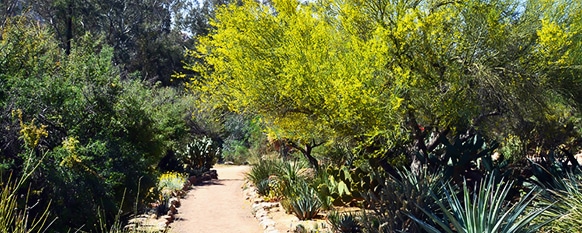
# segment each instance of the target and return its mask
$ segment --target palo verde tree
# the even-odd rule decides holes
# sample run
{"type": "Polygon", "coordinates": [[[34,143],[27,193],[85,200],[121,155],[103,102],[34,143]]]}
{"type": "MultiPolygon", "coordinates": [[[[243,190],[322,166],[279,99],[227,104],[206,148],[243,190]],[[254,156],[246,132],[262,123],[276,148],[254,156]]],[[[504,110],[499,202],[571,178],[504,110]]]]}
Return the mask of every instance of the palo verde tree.
{"type": "Polygon", "coordinates": [[[369,146],[370,142],[382,144],[375,151],[376,156],[385,157],[403,145],[410,150],[409,157],[416,165],[441,143],[440,137],[453,137],[465,141],[479,131],[501,138],[512,133],[536,140],[540,145],[550,147],[564,143],[569,139],[549,140],[552,133],[564,131],[564,121],[578,113],[582,84],[580,80],[582,12],[581,3],[573,1],[517,0],[469,0],[453,1],[431,0],[328,0],[305,2],[294,0],[276,0],[269,6],[251,0],[218,9],[211,33],[198,39],[200,44],[186,55],[203,61],[185,67],[201,74],[191,79],[190,88],[205,94],[207,100],[240,112],[249,112],[262,116],[268,124],[269,130],[302,146],[298,146],[316,167],[308,149],[321,143],[341,137],[352,137],[369,146]]]}

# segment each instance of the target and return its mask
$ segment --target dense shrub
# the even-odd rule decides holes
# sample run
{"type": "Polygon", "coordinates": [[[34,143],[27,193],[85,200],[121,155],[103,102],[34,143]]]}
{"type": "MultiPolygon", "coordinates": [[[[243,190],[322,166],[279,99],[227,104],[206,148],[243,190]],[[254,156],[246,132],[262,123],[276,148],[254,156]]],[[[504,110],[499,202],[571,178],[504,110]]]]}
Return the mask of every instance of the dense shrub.
{"type": "Polygon", "coordinates": [[[51,199],[50,213],[60,218],[53,225],[54,229],[66,231],[70,229],[95,230],[101,224],[98,215],[102,216],[105,225],[112,223],[122,210],[125,216],[135,209],[135,205],[147,195],[149,188],[155,186],[157,173],[156,167],[166,152],[174,150],[188,132],[187,120],[190,107],[184,101],[188,99],[174,91],[149,85],[140,81],[121,80],[119,69],[112,64],[113,49],[101,43],[98,37],[86,35],[73,41],[70,54],[66,55],[60,50],[49,31],[41,25],[22,17],[10,20],[3,29],[0,47],[0,129],[2,150],[0,160],[3,175],[10,171],[17,175],[23,171],[27,160],[36,161],[44,155],[44,159],[40,166],[32,175],[30,181],[31,199],[39,200],[39,207],[32,210],[31,215],[47,206],[51,199]],[[27,136],[20,136],[28,124],[40,126],[46,131],[46,135],[35,142],[37,146],[26,150],[27,136]]]}

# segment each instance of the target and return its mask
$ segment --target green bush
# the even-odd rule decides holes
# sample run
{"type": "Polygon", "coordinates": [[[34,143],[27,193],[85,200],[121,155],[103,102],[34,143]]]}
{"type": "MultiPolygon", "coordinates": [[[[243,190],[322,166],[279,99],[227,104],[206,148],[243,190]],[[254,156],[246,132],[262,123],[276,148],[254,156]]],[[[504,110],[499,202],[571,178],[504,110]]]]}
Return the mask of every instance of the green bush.
{"type": "MultiPolygon", "coordinates": [[[[100,223],[96,213],[102,213],[106,226],[114,221],[120,209],[126,214],[134,210],[134,204],[141,200],[156,183],[156,167],[167,151],[173,149],[188,131],[186,125],[187,108],[182,105],[174,105],[182,96],[172,96],[175,102],[168,99],[174,92],[153,87],[141,81],[121,80],[118,68],[112,62],[114,49],[102,44],[100,39],[89,35],[81,36],[72,41],[70,54],[64,54],[53,39],[48,29],[34,21],[23,20],[19,22],[8,21],[0,39],[0,125],[0,142],[4,147],[0,163],[4,171],[13,170],[17,175],[23,167],[24,161],[46,154],[46,158],[30,179],[31,198],[41,200],[40,206],[48,206],[48,200],[52,200],[49,211],[60,218],[52,225],[58,232],[73,229],[91,230],[100,223]],[[32,154],[25,150],[25,142],[19,133],[23,128],[10,113],[21,110],[21,121],[45,126],[46,136],[39,140],[32,154]],[[126,201],[122,202],[125,191],[126,201]]],[[[31,209],[31,215],[37,215],[40,208],[31,209]]]]}

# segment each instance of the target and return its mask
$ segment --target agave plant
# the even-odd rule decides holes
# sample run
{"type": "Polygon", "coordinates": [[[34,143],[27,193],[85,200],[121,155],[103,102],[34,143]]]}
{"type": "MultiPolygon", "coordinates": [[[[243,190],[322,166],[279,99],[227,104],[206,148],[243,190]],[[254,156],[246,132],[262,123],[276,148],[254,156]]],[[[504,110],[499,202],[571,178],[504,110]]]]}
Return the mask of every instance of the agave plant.
{"type": "Polygon", "coordinates": [[[357,233],[362,232],[362,228],[359,223],[356,217],[353,213],[347,212],[349,213],[339,213],[335,211],[331,211],[327,216],[329,225],[333,228],[334,232],[343,233],[357,233]]]}
{"type": "Polygon", "coordinates": [[[370,232],[418,232],[422,229],[404,213],[413,214],[417,219],[428,220],[428,218],[421,209],[431,212],[438,210],[439,206],[435,204],[431,194],[440,195],[441,185],[443,175],[441,172],[433,173],[424,168],[415,173],[408,170],[397,171],[397,173],[400,178],[375,175],[377,180],[381,184],[379,189],[364,194],[367,204],[372,213],[368,213],[364,212],[361,223],[363,228],[370,232]]]}
{"type": "Polygon", "coordinates": [[[548,207],[534,209],[528,208],[536,195],[534,190],[530,191],[517,202],[513,203],[507,201],[508,194],[512,186],[512,182],[497,184],[494,176],[490,176],[483,181],[471,192],[465,183],[463,186],[461,194],[462,198],[457,197],[457,193],[451,184],[447,182],[444,192],[444,200],[433,194],[433,198],[440,208],[444,217],[440,217],[433,213],[423,209],[435,225],[419,219],[412,215],[408,216],[419,224],[422,228],[428,232],[433,233],[448,232],[446,233],[472,233],[495,232],[511,233],[516,232],[536,232],[547,222],[537,223],[533,221],[544,212],[548,207]]]}
{"type": "Polygon", "coordinates": [[[273,181],[272,177],[277,176],[280,172],[280,166],[278,162],[273,160],[261,160],[258,164],[254,165],[249,172],[245,175],[246,179],[252,183],[257,188],[257,192],[261,195],[267,195],[273,186],[273,181]]]}
{"type": "Polygon", "coordinates": [[[297,217],[301,220],[307,220],[315,218],[321,209],[321,203],[315,190],[311,187],[305,182],[301,182],[295,186],[292,192],[289,192],[290,195],[285,197],[289,200],[289,207],[291,207],[291,212],[297,217]]]}

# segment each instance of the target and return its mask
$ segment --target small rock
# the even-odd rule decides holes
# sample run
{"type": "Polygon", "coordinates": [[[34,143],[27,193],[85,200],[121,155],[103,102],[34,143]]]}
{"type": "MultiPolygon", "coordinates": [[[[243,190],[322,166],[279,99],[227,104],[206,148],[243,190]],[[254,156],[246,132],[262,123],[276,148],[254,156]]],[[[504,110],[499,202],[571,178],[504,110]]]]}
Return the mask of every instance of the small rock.
{"type": "Polygon", "coordinates": [[[279,233],[279,231],[275,228],[273,227],[275,226],[271,226],[264,230],[264,233],[279,233]]]}
{"type": "Polygon", "coordinates": [[[264,216],[267,216],[267,212],[263,210],[258,210],[255,215],[256,218],[259,219],[264,216]]]}
{"type": "Polygon", "coordinates": [[[265,210],[269,210],[274,208],[279,207],[279,203],[277,202],[264,202],[263,204],[262,202],[262,206],[265,210]]]}
{"type": "Polygon", "coordinates": [[[177,208],[179,208],[181,205],[180,199],[177,197],[173,197],[169,199],[169,201],[171,204],[172,205],[176,207],[177,208]]]}

